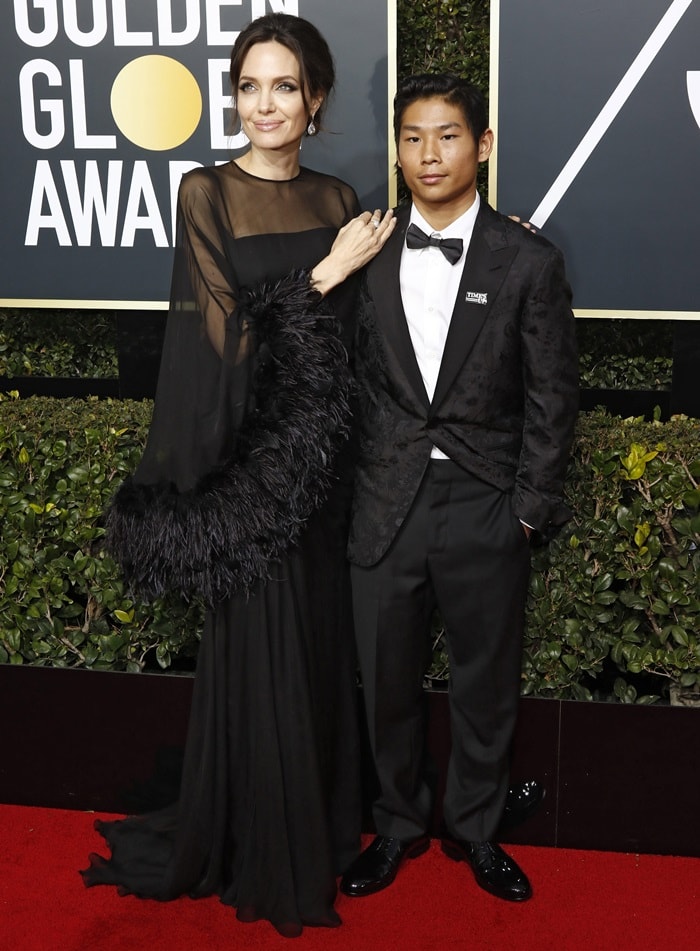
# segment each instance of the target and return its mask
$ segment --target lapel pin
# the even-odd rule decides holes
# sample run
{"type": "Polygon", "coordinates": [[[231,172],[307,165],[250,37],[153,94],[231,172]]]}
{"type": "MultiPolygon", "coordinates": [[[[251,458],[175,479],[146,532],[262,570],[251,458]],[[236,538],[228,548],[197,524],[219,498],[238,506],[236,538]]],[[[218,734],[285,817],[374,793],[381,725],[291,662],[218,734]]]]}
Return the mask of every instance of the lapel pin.
{"type": "Polygon", "coordinates": [[[487,305],[487,293],[471,291],[467,291],[465,299],[467,303],[472,303],[482,305],[487,305]]]}

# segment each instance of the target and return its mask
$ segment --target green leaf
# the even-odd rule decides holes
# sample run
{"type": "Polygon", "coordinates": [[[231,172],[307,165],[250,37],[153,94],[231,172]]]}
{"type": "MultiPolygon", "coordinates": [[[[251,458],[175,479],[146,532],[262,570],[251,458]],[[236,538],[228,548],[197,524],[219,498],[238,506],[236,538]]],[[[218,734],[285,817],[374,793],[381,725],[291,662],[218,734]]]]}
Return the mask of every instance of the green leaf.
{"type": "Polygon", "coordinates": [[[618,600],[618,595],[612,591],[602,591],[594,595],[594,602],[597,604],[609,605],[618,600]]]}
{"type": "Polygon", "coordinates": [[[651,527],[648,522],[646,522],[636,526],[634,537],[635,544],[641,548],[649,537],[651,531],[651,527]]]}
{"type": "Polygon", "coordinates": [[[134,616],[134,611],[133,609],[127,612],[120,609],[116,609],[113,613],[117,619],[123,623],[132,623],[134,616]]]}
{"type": "Polygon", "coordinates": [[[687,647],[689,643],[688,634],[685,629],[677,625],[671,625],[669,629],[670,634],[673,640],[680,646],[687,647]]]}

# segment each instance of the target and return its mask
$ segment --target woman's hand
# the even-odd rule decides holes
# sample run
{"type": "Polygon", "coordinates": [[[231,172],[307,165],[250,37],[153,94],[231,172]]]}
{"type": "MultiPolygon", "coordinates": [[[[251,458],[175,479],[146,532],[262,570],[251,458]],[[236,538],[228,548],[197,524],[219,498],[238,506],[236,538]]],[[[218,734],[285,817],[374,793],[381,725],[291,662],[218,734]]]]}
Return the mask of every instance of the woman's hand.
{"type": "Polygon", "coordinates": [[[528,221],[522,221],[520,217],[516,215],[509,215],[508,217],[516,223],[520,223],[524,228],[533,232],[533,233],[537,233],[537,229],[528,221]]]}
{"type": "Polygon", "coordinates": [[[312,271],[311,278],[314,288],[324,295],[370,261],[382,248],[395,228],[396,222],[392,210],[388,210],[383,216],[379,208],[372,213],[366,211],[353,219],[340,229],[328,255],[312,271]]]}

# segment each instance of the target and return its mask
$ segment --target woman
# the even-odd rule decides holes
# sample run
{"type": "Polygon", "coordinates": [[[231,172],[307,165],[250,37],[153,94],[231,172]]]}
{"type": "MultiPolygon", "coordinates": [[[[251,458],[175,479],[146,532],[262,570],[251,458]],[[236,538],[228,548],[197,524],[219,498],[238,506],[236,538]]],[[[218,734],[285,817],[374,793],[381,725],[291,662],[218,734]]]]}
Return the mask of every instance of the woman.
{"type": "Polygon", "coordinates": [[[183,177],[179,198],[179,229],[169,317],[154,416],[144,456],[134,476],[119,491],[108,514],[108,543],[133,587],[151,597],[173,588],[188,596],[201,592],[210,604],[200,650],[179,804],[170,811],[98,826],[113,850],[110,861],[95,856],[84,876],[87,884],[116,883],[123,892],[162,899],[217,894],[244,920],[268,918],[283,935],[298,935],[304,924],[335,926],[340,921],[333,907],[337,876],[355,855],[359,844],[359,795],[351,621],[344,554],[350,467],[341,458],[349,429],[349,379],[344,341],[351,339],[355,272],[379,251],[395,226],[391,213],[358,214],[357,199],[349,185],[299,166],[301,138],[319,130],[335,75],[327,43],[310,23],[294,16],[273,14],[255,20],[237,39],[231,58],[231,79],[238,114],[251,149],[227,165],[196,170],[183,177]]]}

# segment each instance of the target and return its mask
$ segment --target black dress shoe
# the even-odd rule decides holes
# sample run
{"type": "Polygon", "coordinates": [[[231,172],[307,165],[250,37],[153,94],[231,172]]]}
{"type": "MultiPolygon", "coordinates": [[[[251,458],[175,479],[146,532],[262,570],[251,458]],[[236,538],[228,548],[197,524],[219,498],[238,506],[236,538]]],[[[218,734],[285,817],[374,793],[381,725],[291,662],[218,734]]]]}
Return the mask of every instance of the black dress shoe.
{"type": "Polygon", "coordinates": [[[505,805],[498,832],[509,830],[519,825],[536,813],[545,795],[545,789],[536,779],[513,784],[509,787],[505,805]]]}
{"type": "Polygon", "coordinates": [[[471,842],[449,838],[442,838],[442,851],[455,861],[465,861],[471,866],[478,885],[496,897],[510,901],[525,901],[531,897],[532,891],[529,881],[515,861],[505,853],[499,845],[491,841],[471,842]]]}
{"type": "Polygon", "coordinates": [[[401,864],[405,859],[414,858],[422,854],[429,848],[430,837],[424,836],[408,841],[380,835],[376,837],[367,849],[362,852],[346,871],[341,880],[340,889],[345,895],[356,897],[366,896],[382,890],[393,882],[401,864]]]}

